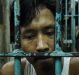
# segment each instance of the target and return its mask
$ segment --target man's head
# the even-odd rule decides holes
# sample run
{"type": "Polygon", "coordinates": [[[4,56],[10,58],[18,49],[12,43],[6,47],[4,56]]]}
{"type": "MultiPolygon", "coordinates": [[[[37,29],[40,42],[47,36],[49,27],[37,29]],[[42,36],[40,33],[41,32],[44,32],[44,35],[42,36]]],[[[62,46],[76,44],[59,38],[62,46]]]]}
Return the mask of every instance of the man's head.
{"type": "MultiPolygon", "coordinates": [[[[55,8],[56,4],[55,0],[20,0],[20,20],[21,36],[21,44],[24,51],[28,51],[37,52],[39,51],[39,52],[44,51],[42,52],[54,50],[54,34],[55,28],[54,30],[55,25],[54,27],[55,23],[55,8]],[[41,49],[46,48],[43,50],[40,51],[41,47],[40,49],[41,46],[43,48],[41,49]],[[37,50],[38,48],[38,51],[37,50]]],[[[13,16],[14,18],[13,14],[13,10],[11,13],[12,13],[11,18],[11,25],[14,25],[13,16]]]]}
{"type": "Polygon", "coordinates": [[[44,7],[39,7],[38,11],[39,10],[40,11],[36,13],[36,15],[29,24],[22,27],[21,28],[21,45],[24,51],[39,52],[45,52],[54,50],[54,41],[55,27],[55,20],[54,16],[50,10],[48,8],[44,7]]]}
{"type": "MultiPolygon", "coordinates": [[[[21,45],[24,51],[39,52],[45,52],[54,50],[54,29],[55,25],[54,27],[55,23],[55,8],[51,5],[53,5],[52,0],[43,0],[45,1],[39,0],[32,0],[31,4],[29,1],[30,5],[29,3],[27,7],[25,2],[24,4],[20,5],[24,7],[22,8],[21,7],[21,13],[22,11],[21,15],[22,15],[21,17],[21,36],[22,34],[21,39],[21,45]],[[23,12],[23,11],[22,9],[26,7],[28,8],[23,12]],[[23,20],[24,18],[24,21],[22,21],[23,20]],[[25,7],[24,6],[25,3],[25,7]]],[[[26,0],[24,1],[26,2],[26,0]]]]}

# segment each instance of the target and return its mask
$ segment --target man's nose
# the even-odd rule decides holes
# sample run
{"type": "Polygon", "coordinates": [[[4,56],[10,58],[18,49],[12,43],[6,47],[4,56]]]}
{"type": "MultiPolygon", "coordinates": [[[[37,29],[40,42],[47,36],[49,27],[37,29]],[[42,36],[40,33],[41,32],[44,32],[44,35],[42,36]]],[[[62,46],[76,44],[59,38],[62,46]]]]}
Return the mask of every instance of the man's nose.
{"type": "Polygon", "coordinates": [[[37,45],[37,49],[36,47],[37,52],[47,52],[49,50],[48,45],[44,40],[46,39],[43,40],[43,36],[41,34],[38,36],[37,45]]]}

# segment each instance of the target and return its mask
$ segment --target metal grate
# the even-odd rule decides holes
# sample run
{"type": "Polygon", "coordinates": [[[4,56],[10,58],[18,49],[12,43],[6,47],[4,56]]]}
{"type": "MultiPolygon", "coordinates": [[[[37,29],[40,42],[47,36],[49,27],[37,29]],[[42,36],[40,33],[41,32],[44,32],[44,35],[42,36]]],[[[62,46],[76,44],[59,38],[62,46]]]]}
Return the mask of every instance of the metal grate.
{"type": "MultiPolygon", "coordinates": [[[[55,44],[55,51],[54,51],[51,53],[40,53],[42,54],[36,53],[25,53],[21,50],[19,40],[20,42],[20,36],[19,21],[18,16],[20,16],[20,12],[18,11],[20,11],[20,7],[19,0],[15,0],[14,3],[14,8],[15,18],[14,16],[15,24],[15,33],[16,31],[15,38],[15,48],[13,52],[7,53],[0,53],[0,57],[14,57],[15,59],[15,75],[21,75],[21,57],[37,56],[49,56],[56,57],[55,66],[55,75],[61,75],[62,68],[61,61],[61,57],[68,57],[79,56],[79,53],[78,52],[71,52],[67,53],[66,51],[66,53],[62,51],[61,46],[60,48],[59,43],[61,40],[61,35],[62,37],[61,30],[62,15],[62,12],[63,14],[61,7],[63,3],[63,1],[64,1],[65,7],[65,15],[64,13],[65,21],[65,39],[64,43],[66,44],[69,43],[67,44],[71,43],[72,45],[72,50],[74,51],[75,49],[75,23],[76,25],[75,20],[76,15],[78,18],[78,26],[79,24],[79,14],[77,14],[75,14],[75,4],[77,1],[78,5],[78,13],[79,13],[79,0],[61,0],[56,0],[56,25],[55,29],[56,27],[55,31],[56,29],[55,35],[56,35],[55,39],[56,37],[55,44]],[[71,19],[71,37],[72,38],[68,39],[68,17],[72,18],[71,19]],[[69,2],[67,1],[70,1],[71,10],[68,14],[68,4],[69,2]]],[[[9,0],[5,0],[7,1],[9,0]]]]}

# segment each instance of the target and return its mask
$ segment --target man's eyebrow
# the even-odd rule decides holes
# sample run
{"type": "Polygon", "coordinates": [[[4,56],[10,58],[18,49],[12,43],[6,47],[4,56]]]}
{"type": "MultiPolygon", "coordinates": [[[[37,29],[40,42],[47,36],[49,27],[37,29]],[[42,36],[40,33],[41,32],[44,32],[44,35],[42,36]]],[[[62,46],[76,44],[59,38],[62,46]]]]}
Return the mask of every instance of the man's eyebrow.
{"type": "Polygon", "coordinates": [[[45,27],[42,29],[47,29],[52,28],[50,29],[55,29],[55,25],[49,25],[45,27]]]}
{"type": "Polygon", "coordinates": [[[25,29],[23,33],[34,32],[36,30],[32,29],[25,29]]]}

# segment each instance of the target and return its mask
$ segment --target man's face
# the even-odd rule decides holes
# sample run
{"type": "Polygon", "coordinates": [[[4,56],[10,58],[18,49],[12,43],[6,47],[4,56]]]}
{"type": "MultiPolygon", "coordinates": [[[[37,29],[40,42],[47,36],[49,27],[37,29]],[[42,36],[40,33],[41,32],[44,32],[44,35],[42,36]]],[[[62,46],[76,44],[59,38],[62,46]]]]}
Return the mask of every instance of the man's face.
{"type": "Polygon", "coordinates": [[[22,48],[24,51],[35,52],[45,52],[54,50],[54,41],[55,27],[55,22],[54,17],[52,13],[49,9],[45,8],[44,9],[40,9],[38,13],[35,18],[34,18],[30,24],[25,27],[22,27],[21,30],[21,36],[22,34],[21,40],[21,44],[22,48]]]}

